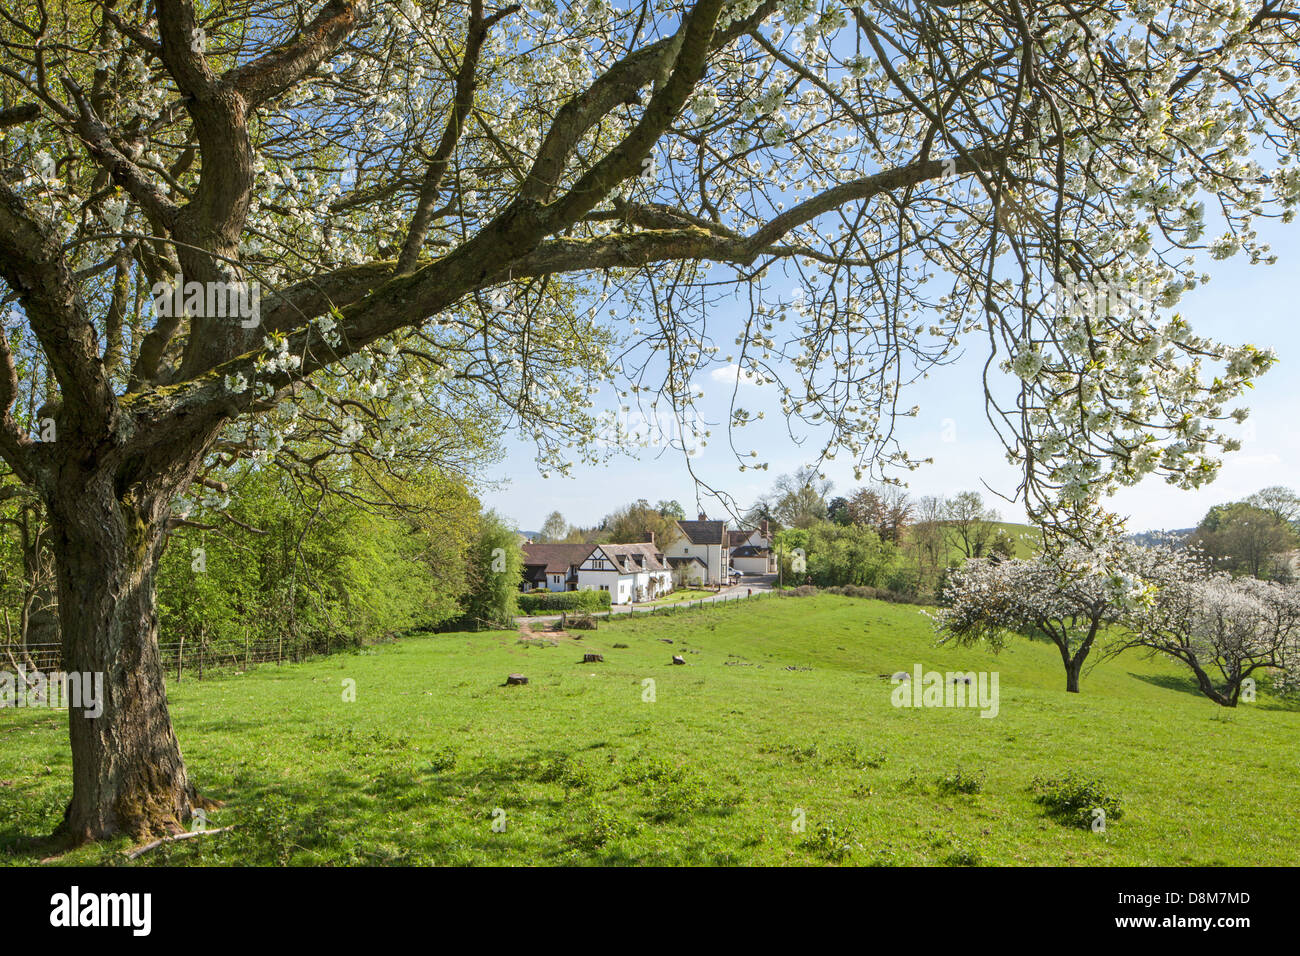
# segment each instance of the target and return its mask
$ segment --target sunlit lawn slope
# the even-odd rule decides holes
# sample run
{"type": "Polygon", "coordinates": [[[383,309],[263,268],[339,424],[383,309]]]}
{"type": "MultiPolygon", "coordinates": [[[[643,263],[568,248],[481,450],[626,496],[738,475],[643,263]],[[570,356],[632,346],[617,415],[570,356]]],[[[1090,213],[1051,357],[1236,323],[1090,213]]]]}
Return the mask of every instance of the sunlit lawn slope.
{"type": "MultiPolygon", "coordinates": [[[[778,598],[620,621],[557,643],[523,643],[516,632],[422,636],[348,655],[172,686],[172,709],[191,772],[205,794],[227,801],[209,822],[238,828],[152,851],[136,863],[723,864],[1291,864],[1300,862],[1300,714],[1266,698],[1226,713],[1198,695],[1176,667],[1131,656],[1095,667],[1078,696],[1066,694],[1056,649],[1022,640],[1001,654],[935,647],[929,623],[915,607],[833,596],[778,598]],[[893,707],[887,674],[919,664],[933,670],[998,670],[1001,709],[991,720],[974,709],[905,709],[893,707]],[[1123,816],[1098,834],[1047,818],[1030,791],[1031,781],[1072,770],[1101,779],[1123,797],[1123,816]],[[982,785],[975,793],[950,792],[939,781],[958,772],[982,785]],[[501,686],[516,671],[530,677],[527,687],[501,686]],[[604,654],[604,663],[581,664],[584,650],[604,654]],[[356,702],[344,702],[345,681],[355,681],[356,702]],[[805,832],[791,830],[802,809],[805,832]]],[[[70,765],[62,712],[0,711],[0,862],[34,862],[43,853],[23,848],[23,839],[53,829],[70,788],[70,765]]],[[[67,854],[63,862],[122,862],[123,841],[67,854]]]]}

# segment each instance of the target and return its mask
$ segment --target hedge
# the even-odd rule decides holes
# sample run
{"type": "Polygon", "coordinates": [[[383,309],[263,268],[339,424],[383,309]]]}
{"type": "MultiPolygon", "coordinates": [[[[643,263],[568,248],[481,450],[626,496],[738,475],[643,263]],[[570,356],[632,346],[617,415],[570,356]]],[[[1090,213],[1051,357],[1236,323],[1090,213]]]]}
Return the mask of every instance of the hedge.
{"type": "Polygon", "coordinates": [[[611,595],[609,591],[585,590],[573,591],[520,594],[518,598],[519,612],[524,615],[582,610],[589,611],[607,609],[611,606],[611,595]]]}
{"type": "Polygon", "coordinates": [[[932,598],[915,593],[867,586],[849,585],[833,586],[824,588],[813,585],[802,585],[784,592],[786,596],[799,597],[812,596],[822,593],[826,593],[857,598],[864,598],[890,602],[931,606],[936,603],[932,598]]]}

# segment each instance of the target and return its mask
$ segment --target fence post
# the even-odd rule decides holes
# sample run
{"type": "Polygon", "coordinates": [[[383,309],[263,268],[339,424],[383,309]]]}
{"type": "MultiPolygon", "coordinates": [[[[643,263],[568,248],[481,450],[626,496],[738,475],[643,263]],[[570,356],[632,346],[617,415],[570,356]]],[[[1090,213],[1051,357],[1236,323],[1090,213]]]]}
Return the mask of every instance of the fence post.
{"type": "Polygon", "coordinates": [[[182,672],[183,650],[184,638],[182,633],[177,650],[177,683],[180,684],[182,677],[182,672]]]}

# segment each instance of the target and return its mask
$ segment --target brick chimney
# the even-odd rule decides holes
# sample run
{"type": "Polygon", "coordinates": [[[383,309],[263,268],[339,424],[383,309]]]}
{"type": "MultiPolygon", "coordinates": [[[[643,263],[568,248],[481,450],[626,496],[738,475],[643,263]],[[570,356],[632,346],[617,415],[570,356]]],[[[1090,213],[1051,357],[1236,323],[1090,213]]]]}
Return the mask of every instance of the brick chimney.
{"type": "Polygon", "coordinates": [[[769,521],[765,519],[761,521],[760,530],[760,534],[762,538],[769,539],[770,535],[769,528],[769,521]]]}
{"type": "Polygon", "coordinates": [[[700,511],[698,515],[698,520],[702,522],[708,520],[705,512],[700,511]]]}
{"type": "Polygon", "coordinates": [[[643,534],[643,542],[654,544],[655,542],[655,532],[651,531],[645,531],[643,534]]]}

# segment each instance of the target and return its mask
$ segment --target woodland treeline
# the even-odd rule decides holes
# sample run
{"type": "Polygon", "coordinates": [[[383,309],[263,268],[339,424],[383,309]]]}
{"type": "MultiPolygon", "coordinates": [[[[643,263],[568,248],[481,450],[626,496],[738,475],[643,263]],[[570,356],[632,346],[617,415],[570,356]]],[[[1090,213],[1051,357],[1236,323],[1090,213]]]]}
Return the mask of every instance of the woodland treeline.
{"type": "MultiPolygon", "coordinates": [[[[203,647],[214,659],[273,643],[288,657],[357,646],[407,632],[507,619],[513,614],[519,563],[516,533],[495,513],[484,510],[467,480],[431,469],[421,474],[380,477],[349,461],[325,482],[269,465],[246,467],[227,481],[211,480],[198,500],[184,504],[185,516],[174,520],[157,574],[160,644],[182,644],[194,655],[203,647]]],[[[60,638],[51,532],[38,500],[7,484],[0,508],[0,610],[3,614],[4,667],[47,657],[60,638]]]]}

